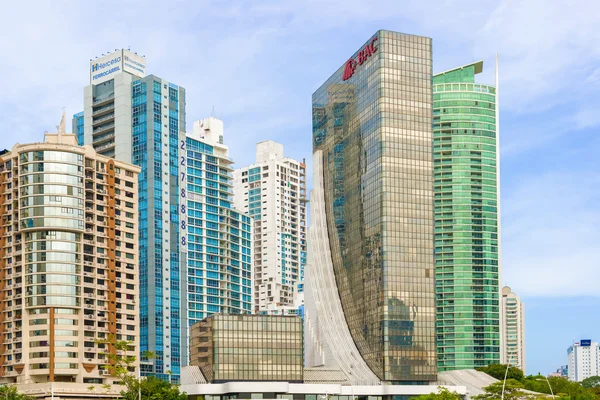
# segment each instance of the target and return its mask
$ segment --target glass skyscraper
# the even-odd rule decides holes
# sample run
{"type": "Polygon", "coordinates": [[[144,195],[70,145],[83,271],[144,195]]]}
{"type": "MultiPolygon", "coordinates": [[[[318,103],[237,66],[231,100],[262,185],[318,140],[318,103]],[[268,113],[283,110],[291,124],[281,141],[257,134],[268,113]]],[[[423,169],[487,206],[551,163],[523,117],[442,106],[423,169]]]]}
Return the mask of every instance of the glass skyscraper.
{"type": "Polygon", "coordinates": [[[230,314],[248,314],[252,312],[252,245],[251,218],[232,207],[232,167],[233,161],[228,155],[228,147],[223,144],[223,122],[211,117],[194,123],[193,133],[187,135],[185,143],[181,146],[185,151],[179,162],[187,167],[181,174],[185,198],[180,207],[182,240],[187,243],[187,289],[188,327],[215,313],[230,314]]]}
{"type": "MultiPolygon", "coordinates": [[[[181,184],[180,173],[186,171],[180,161],[184,151],[180,146],[185,140],[185,89],[155,76],[145,74],[145,59],[127,50],[120,50],[90,62],[90,85],[84,89],[83,135],[85,144],[92,145],[98,153],[140,166],[139,185],[140,291],[140,351],[142,375],[152,375],[178,382],[180,378],[180,369],[187,359],[187,331],[182,325],[182,316],[186,316],[186,253],[180,229],[180,207],[186,186],[181,184]],[[156,359],[148,360],[144,356],[146,350],[156,352],[156,359]]],[[[76,114],[73,125],[81,117],[76,114]]]]}
{"type": "Polygon", "coordinates": [[[73,115],[73,119],[72,128],[73,133],[76,134],[77,142],[78,146],[83,146],[84,144],[84,112],[80,112],[78,113],[73,115]]]}
{"type": "Polygon", "coordinates": [[[500,362],[499,246],[499,186],[496,87],[475,83],[475,75],[483,71],[483,63],[481,61],[435,75],[433,81],[435,204],[435,233],[438,363],[439,371],[474,368],[500,362]]]}
{"type": "Polygon", "coordinates": [[[307,303],[305,318],[318,320],[323,338],[337,363],[352,382],[370,382],[383,381],[400,384],[423,384],[437,379],[435,315],[433,188],[432,123],[432,62],[431,39],[383,30],[373,36],[313,94],[313,190],[311,194],[311,218],[309,258],[305,296],[312,297],[307,303]]]}

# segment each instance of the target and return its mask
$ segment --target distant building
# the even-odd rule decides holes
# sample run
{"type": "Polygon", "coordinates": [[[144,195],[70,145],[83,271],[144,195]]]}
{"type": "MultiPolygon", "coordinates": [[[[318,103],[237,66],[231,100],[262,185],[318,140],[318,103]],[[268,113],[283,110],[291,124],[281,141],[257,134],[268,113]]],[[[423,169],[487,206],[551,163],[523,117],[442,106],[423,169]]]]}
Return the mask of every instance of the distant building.
{"type": "Polygon", "coordinates": [[[193,325],[190,330],[190,365],[199,367],[204,378],[209,383],[221,383],[233,381],[268,381],[303,382],[303,326],[302,319],[296,316],[248,315],[228,315],[216,314],[193,325]]]}
{"type": "Polygon", "coordinates": [[[297,310],[297,302],[301,291],[306,261],[306,167],[304,163],[284,156],[283,144],[268,140],[256,144],[256,163],[234,171],[234,203],[236,208],[247,213],[253,218],[254,228],[254,311],[263,314],[288,314],[290,309],[297,310]]]}
{"type": "Polygon", "coordinates": [[[548,375],[550,377],[568,377],[568,367],[569,366],[565,365],[557,369],[556,372],[554,372],[548,375]]]}
{"type": "Polygon", "coordinates": [[[84,145],[84,113],[83,111],[73,115],[72,124],[72,130],[75,135],[76,133],[77,143],[80,147],[84,145]]]}
{"type": "Polygon", "coordinates": [[[600,373],[600,351],[598,342],[593,342],[588,339],[583,339],[568,348],[568,362],[567,366],[568,370],[568,380],[580,382],[589,377],[594,376],[598,376],[600,373]]]}
{"type": "Polygon", "coordinates": [[[526,369],[525,352],[525,322],[524,305],[516,294],[511,291],[510,287],[506,286],[502,288],[502,301],[501,318],[503,318],[502,331],[501,363],[513,365],[518,367],[525,373],[526,369]]]}

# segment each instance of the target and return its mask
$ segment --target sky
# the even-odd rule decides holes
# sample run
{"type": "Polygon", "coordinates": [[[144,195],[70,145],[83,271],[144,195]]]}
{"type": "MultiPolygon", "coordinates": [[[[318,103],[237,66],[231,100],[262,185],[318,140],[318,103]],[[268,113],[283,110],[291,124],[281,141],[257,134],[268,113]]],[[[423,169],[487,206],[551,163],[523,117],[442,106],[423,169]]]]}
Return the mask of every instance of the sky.
{"type": "Polygon", "coordinates": [[[494,55],[499,54],[499,77],[502,237],[502,284],[508,284],[526,304],[527,373],[548,373],[567,363],[567,347],[575,340],[588,338],[600,341],[600,263],[597,252],[600,246],[600,95],[600,2],[575,0],[425,1],[373,0],[133,1],[56,1],[12,2],[3,5],[4,20],[0,27],[0,122],[0,148],[10,148],[17,142],[42,141],[44,131],[55,132],[63,107],[69,117],[83,108],[83,87],[89,84],[89,60],[124,47],[146,56],[148,72],[186,88],[188,130],[194,120],[212,115],[225,121],[225,140],[238,167],[254,162],[254,143],[271,138],[284,144],[287,157],[311,160],[311,94],[379,28],[432,37],[434,73],[483,59],[485,71],[477,77],[481,83],[494,84],[494,55]]]}

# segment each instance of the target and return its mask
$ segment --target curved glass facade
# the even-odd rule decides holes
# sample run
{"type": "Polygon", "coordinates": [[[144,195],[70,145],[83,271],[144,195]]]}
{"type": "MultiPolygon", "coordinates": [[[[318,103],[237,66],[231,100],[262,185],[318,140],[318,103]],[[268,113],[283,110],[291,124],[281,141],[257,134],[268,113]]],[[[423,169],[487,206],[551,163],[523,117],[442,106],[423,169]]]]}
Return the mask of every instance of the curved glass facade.
{"type": "Polygon", "coordinates": [[[436,376],[435,318],[433,239],[433,179],[431,111],[431,39],[386,31],[379,31],[342,67],[313,94],[313,149],[323,151],[323,182],[326,219],[335,279],[346,321],[353,339],[363,359],[381,380],[407,384],[434,381],[436,376]]]}
{"type": "Polygon", "coordinates": [[[499,265],[499,237],[497,149],[496,124],[496,94],[495,87],[474,83],[474,75],[482,70],[482,63],[476,63],[434,76],[433,98],[434,118],[435,207],[435,236],[438,354],[438,366],[440,371],[474,368],[500,362],[499,265]]]}
{"type": "Polygon", "coordinates": [[[25,292],[27,307],[64,306],[79,306],[81,290],[75,279],[80,272],[81,254],[81,241],[84,225],[83,155],[64,151],[39,150],[21,153],[19,157],[20,209],[20,228],[24,236],[26,280],[25,292]],[[53,276],[49,281],[46,276],[53,276]]]}

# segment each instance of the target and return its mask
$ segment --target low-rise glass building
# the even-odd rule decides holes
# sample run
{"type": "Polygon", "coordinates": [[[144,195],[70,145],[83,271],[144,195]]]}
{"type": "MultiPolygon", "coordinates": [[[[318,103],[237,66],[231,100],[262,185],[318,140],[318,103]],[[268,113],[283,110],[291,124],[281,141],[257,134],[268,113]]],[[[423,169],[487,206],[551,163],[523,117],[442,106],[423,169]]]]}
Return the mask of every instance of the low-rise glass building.
{"type": "Polygon", "coordinates": [[[303,327],[302,318],[297,316],[247,315],[226,315],[216,314],[193,325],[190,330],[190,364],[199,367],[207,382],[212,383],[220,383],[232,381],[280,381],[301,383],[303,379],[303,327]]]}

